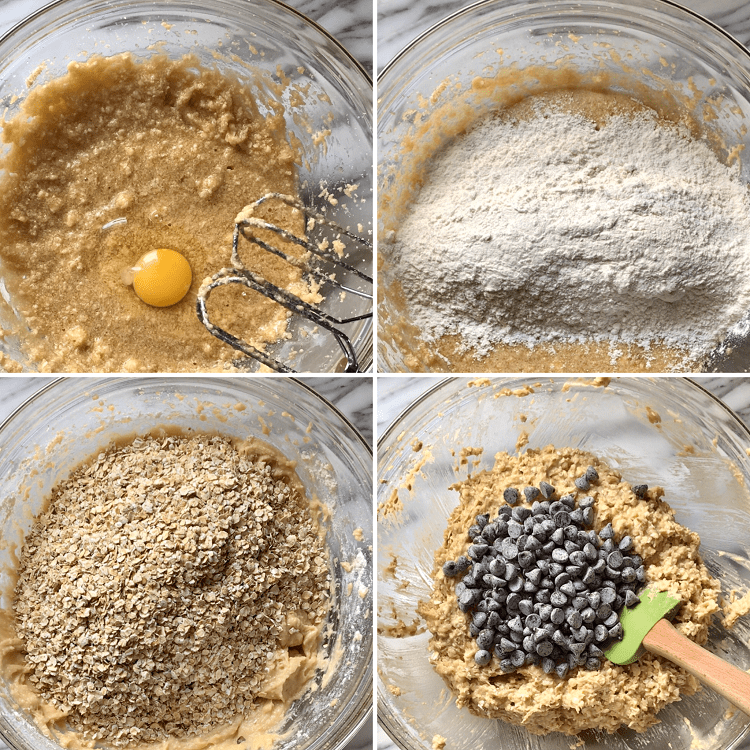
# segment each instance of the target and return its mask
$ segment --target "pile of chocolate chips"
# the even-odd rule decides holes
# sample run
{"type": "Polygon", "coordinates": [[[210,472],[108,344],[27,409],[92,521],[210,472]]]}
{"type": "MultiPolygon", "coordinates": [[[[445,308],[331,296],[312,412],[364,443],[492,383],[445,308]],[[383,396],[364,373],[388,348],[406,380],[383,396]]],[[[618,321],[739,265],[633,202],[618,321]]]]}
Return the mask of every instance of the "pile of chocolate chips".
{"type": "MultiPolygon", "coordinates": [[[[524,665],[540,664],[545,673],[555,672],[563,679],[575,666],[593,670],[600,668],[605,648],[624,634],[618,616],[623,606],[632,607],[640,601],[636,593],[647,580],[642,558],[632,552],[633,544],[629,535],[617,540],[610,523],[598,533],[590,528],[594,520],[594,498],[586,495],[577,504],[573,493],[555,499],[555,488],[543,481],[539,487],[527,487],[522,491],[529,506],[518,505],[522,495],[514,487],[504,490],[504,504],[493,521],[488,513],[476,517],[476,522],[467,532],[472,543],[466,555],[442,565],[445,576],[464,576],[455,588],[460,610],[473,616],[469,629],[479,648],[474,659],[481,667],[490,663],[494,654],[506,674],[524,665]]],[[[574,481],[577,489],[584,493],[599,479],[595,467],[590,467],[574,481]]],[[[643,497],[648,489],[645,484],[632,487],[636,496],[643,497]]]]}

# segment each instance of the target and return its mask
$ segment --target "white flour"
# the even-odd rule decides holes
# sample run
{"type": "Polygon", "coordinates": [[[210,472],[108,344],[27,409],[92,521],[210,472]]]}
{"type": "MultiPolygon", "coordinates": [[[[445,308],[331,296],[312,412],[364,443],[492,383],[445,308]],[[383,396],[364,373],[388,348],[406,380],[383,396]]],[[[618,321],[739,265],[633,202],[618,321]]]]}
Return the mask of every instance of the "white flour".
{"type": "Polygon", "coordinates": [[[394,275],[404,286],[411,321],[420,327],[427,342],[453,332],[481,357],[499,342],[532,346],[540,342],[609,342],[613,351],[618,344],[659,342],[704,357],[750,307],[750,203],[746,186],[707,147],[676,128],[665,127],[649,114],[611,117],[601,129],[585,117],[547,107],[533,119],[512,124],[491,117],[434,156],[421,191],[398,232],[393,247],[394,275]]]}

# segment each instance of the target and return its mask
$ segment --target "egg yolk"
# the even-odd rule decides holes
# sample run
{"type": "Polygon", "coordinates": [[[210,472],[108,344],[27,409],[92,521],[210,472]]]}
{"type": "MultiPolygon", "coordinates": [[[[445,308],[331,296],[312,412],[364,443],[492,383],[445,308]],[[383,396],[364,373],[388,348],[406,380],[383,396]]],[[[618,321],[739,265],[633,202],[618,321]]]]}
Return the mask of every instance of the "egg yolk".
{"type": "Polygon", "coordinates": [[[192,281],[192,271],[186,258],[177,251],[162,248],[150,251],[144,254],[133,268],[133,282],[134,291],[143,302],[155,307],[165,307],[173,305],[180,301],[188,292],[192,281]]]}

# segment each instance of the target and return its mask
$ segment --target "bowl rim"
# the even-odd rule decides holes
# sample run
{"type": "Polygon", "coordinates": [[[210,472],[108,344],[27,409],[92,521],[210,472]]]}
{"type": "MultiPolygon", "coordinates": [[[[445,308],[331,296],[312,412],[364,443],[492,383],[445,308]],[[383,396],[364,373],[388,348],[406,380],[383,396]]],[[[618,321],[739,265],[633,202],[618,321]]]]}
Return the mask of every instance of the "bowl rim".
{"type": "MultiPolygon", "coordinates": [[[[461,380],[468,381],[473,379],[477,376],[458,375],[438,379],[427,389],[402,409],[378,438],[378,462],[381,458],[381,449],[385,450],[385,442],[392,438],[392,433],[399,429],[404,418],[417,406],[453,381],[461,380]]],[[[678,375],[673,376],[663,375],[655,378],[659,380],[669,380],[680,381],[694,387],[708,397],[727,412],[738,424],[750,441],[750,426],[722,400],[702,385],[694,377],[678,375]]],[[[570,380],[576,376],[572,374],[559,375],[524,373],[506,375],[487,374],[487,379],[493,382],[502,378],[525,379],[537,381],[541,378],[547,381],[570,380]]],[[[630,379],[635,380],[646,380],[652,377],[648,375],[640,377],[626,374],[615,374],[610,380],[630,379]]],[[[417,374],[411,377],[419,377],[417,374]]]]}
{"type": "MultiPolygon", "coordinates": [[[[514,6],[527,0],[478,0],[450,14],[433,24],[412,40],[391,59],[377,76],[377,83],[382,84],[383,80],[397,64],[414,49],[443,27],[452,23],[458,18],[475,13],[479,9],[489,6],[498,6],[504,10],[510,9],[514,6]]],[[[650,0],[655,9],[660,10],[660,6],[665,7],[699,22],[724,38],[736,47],[738,52],[745,58],[745,62],[750,64],[750,49],[744,45],[715,22],[691,9],[670,0],[650,0]]],[[[561,0],[546,0],[544,6],[546,10],[552,10],[561,0]]],[[[632,6],[623,3],[622,8],[626,10],[631,10],[632,6]]]]}
{"type": "MultiPolygon", "coordinates": [[[[148,381],[187,382],[193,381],[200,382],[208,380],[212,382],[237,381],[241,383],[258,379],[283,380],[292,382],[320,402],[336,415],[352,432],[361,446],[365,448],[371,459],[373,455],[373,449],[355,425],[331,402],[320,394],[313,388],[297,378],[280,375],[215,375],[203,374],[193,377],[184,375],[148,374],[132,376],[118,376],[114,374],[110,376],[105,375],[85,376],[78,375],[56,376],[21,401],[6,418],[0,421],[0,440],[2,440],[4,430],[8,427],[9,423],[17,417],[19,413],[40,398],[69,380],[113,381],[132,382],[141,380],[148,381]]],[[[35,380],[34,376],[25,375],[26,379],[35,380]]]]}
{"type": "MultiPolygon", "coordinates": [[[[252,2],[263,3],[276,6],[282,10],[295,16],[311,27],[335,45],[362,76],[371,88],[373,84],[372,77],[362,64],[331,34],[315,21],[295,8],[279,0],[252,0],[252,2]]],[[[10,38],[23,30],[27,25],[43,16],[46,16],[58,8],[75,2],[75,0],[53,0],[23,18],[0,36],[0,46],[7,42],[10,38]]],[[[155,2],[148,0],[119,0],[119,5],[138,7],[146,9],[157,10],[155,2]]],[[[110,9],[113,4],[112,0],[82,0],[82,7],[94,9],[98,6],[110,9]]],[[[223,2],[236,5],[238,9],[251,3],[247,0],[223,0],[223,2]]]]}

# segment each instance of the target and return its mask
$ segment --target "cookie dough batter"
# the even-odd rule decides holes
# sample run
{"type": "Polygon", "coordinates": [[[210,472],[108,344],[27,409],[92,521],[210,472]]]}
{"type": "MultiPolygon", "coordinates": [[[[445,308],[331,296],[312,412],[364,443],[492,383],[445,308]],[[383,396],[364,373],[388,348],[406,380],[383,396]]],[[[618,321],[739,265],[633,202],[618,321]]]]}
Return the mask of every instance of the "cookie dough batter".
{"type": "Polygon", "coordinates": [[[606,661],[599,671],[578,670],[562,680],[554,673],[546,675],[538,665],[523,666],[514,674],[503,675],[497,659],[482,668],[473,662],[477,646],[469,632],[470,616],[459,611],[454,591],[457,580],[444,577],[441,564],[466,553],[470,542],[466,534],[476,515],[489,512],[496,514],[504,489],[550,482],[559,493],[592,494],[596,499],[594,528],[598,531],[611,522],[617,536],[630,535],[636,552],[643,557],[649,587],[677,595],[684,602],[673,622],[679,631],[700,644],[706,642],[711,615],[718,610],[719,583],[711,577],[698,554],[699,536],[677,523],[660,487],[650,489],[641,501],[617,472],[587,452],[550,447],[530,450],[519,456],[498,453],[493,469],[472,476],[452,487],[460,493],[460,504],[450,516],[442,547],[436,552],[433,595],[419,609],[433,635],[430,644],[432,664],[454,693],[458,707],[467,707],[473,714],[521,725],[535,735],[556,731],[572,735],[592,728],[614,732],[623,725],[640,732],[658,722],[657,712],[668,704],[696,691],[699,682],[675,665],[648,653],[633,665],[619,666],[606,661]],[[586,493],[578,492],[572,482],[591,465],[599,472],[599,483],[586,493]]]}
{"type": "MultiPolygon", "coordinates": [[[[67,75],[32,88],[14,119],[2,122],[2,137],[7,149],[0,166],[0,264],[3,279],[20,320],[18,331],[25,356],[41,371],[206,371],[230,369],[235,352],[209,334],[195,316],[196,293],[204,278],[229,265],[234,218],[242,207],[271,191],[296,197],[296,153],[288,142],[282,110],[277,102],[256,100],[260,96],[217,71],[201,68],[197,58],[187,56],[177,61],[161,55],[139,60],[128,53],[69,64],[67,75]],[[171,248],[185,255],[192,269],[192,284],[185,298],[169,308],[148,307],[121,278],[147,250],[171,248]]],[[[216,290],[208,305],[214,323],[261,348],[285,335],[288,312],[245,286],[216,290]]],[[[277,285],[304,296],[310,291],[297,268],[243,240],[241,247],[244,264],[277,285]]],[[[269,202],[258,215],[297,234],[304,232],[302,215],[283,204],[269,202]]],[[[299,256],[300,248],[281,242],[287,252],[299,256]]]]}

